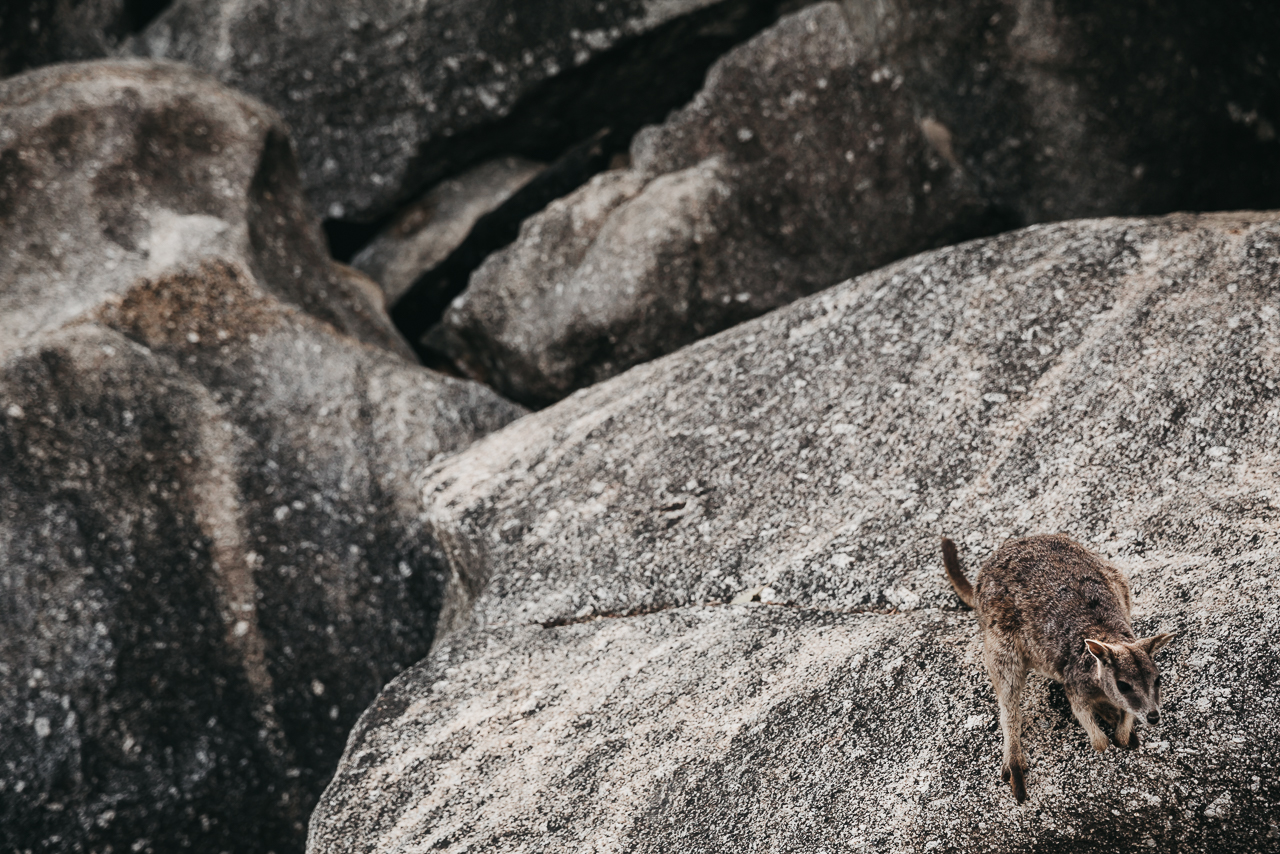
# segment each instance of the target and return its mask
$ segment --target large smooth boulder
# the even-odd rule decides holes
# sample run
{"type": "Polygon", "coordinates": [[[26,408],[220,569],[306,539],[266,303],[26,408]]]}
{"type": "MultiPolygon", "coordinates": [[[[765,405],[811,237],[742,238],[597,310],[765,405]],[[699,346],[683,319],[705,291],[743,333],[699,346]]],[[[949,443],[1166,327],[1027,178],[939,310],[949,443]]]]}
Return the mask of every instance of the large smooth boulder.
{"type": "Polygon", "coordinates": [[[311,825],[310,851],[513,850],[542,842],[564,850],[745,850],[765,839],[782,849],[969,850],[1267,850],[1277,843],[1275,642],[1280,631],[1280,512],[1274,486],[1280,473],[1280,217],[1269,213],[1085,221],[1035,227],[910,258],[703,341],[578,394],[432,467],[422,481],[430,524],[454,579],[443,626],[452,628],[427,661],[395,681],[363,716],[311,825]],[[942,576],[938,535],[956,537],[970,572],[1006,538],[1062,530],[1114,559],[1132,575],[1137,630],[1181,633],[1162,654],[1167,714],[1139,753],[1093,754],[1058,690],[1037,681],[1028,698],[1029,803],[1019,810],[999,777],[999,738],[974,623],[942,576]]]}
{"type": "Polygon", "coordinates": [[[136,39],[134,49],[152,57],[182,60],[213,73],[223,82],[262,99],[280,111],[293,130],[310,199],[321,213],[336,219],[371,222],[438,181],[488,157],[514,153],[545,160],[601,128],[659,121],[694,92],[706,67],[723,50],[771,21],[779,0],[643,0],[621,4],[571,0],[532,4],[506,0],[433,1],[379,0],[358,6],[325,0],[253,3],[177,0],[136,39]]]}
{"type": "Polygon", "coordinates": [[[302,196],[285,127],[270,109],[176,64],[131,61],[55,66],[0,82],[0,428],[0,838],[6,851],[299,851],[304,823],[335,764],[352,722],[386,680],[428,651],[441,602],[444,568],[422,535],[414,475],[425,465],[521,415],[521,410],[476,384],[448,379],[415,366],[389,324],[372,281],[328,261],[319,229],[302,196]]]}
{"type": "Polygon", "coordinates": [[[359,340],[412,357],[391,324],[376,293],[331,263],[318,225],[303,199],[287,129],[274,112],[178,63],[116,60],[41,69],[0,82],[0,219],[6,251],[0,258],[0,340],[8,345],[64,324],[149,278],[208,257],[233,261],[254,276],[258,286],[285,304],[295,306],[359,340]]]}
{"type": "Polygon", "coordinates": [[[808,6],[721,58],[693,102],[632,141],[630,169],[602,176],[526,222],[520,239],[479,268],[430,341],[466,371],[515,399],[538,407],[730,325],[922,249],[1021,225],[1077,217],[1280,205],[1280,184],[1274,176],[1280,84],[1261,70],[1279,61],[1280,21],[1257,5],[1181,3],[1146,6],[1029,0],[960,3],[850,2],[808,6]]]}
{"type": "Polygon", "coordinates": [[[985,203],[945,146],[931,144],[912,102],[890,91],[894,83],[860,60],[844,15],[835,3],[822,3],[787,18],[715,64],[699,97],[660,126],[644,130],[632,145],[632,167],[605,173],[526,222],[517,241],[482,264],[429,340],[472,376],[527,404],[542,407],[573,391],[904,254],[982,233],[985,203]]]}
{"type": "Polygon", "coordinates": [[[983,555],[1007,537],[1060,529],[1123,554],[1148,550],[1228,555],[1265,531],[1271,500],[1266,481],[1278,468],[1277,223],[1270,213],[1141,220],[1096,220],[1032,228],[907,259],[704,341],[582,393],[479,443],[429,474],[424,490],[432,523],[463,583],[479,594],[468,614],[483,625],[548,621],[729,600],[743,590],[767,584],[779,599],[807,607],[943,606],[954,594],[937,583],[937,534],[948,534],[983,555]]]}
{"type": "Polygon", "coordinates": [[[655,614],[557,627],[520,626],[458,636],[385,689],[355,729],[345,761],[314,815],[308,849],[312,854],[439,850],[618,852],[858,851],[1105,852],[1157,850],[1265,852],[1280,844],[1274,813],[1279,796],[1271,648],[1280,638],[1275,609],[1262,604],[1275,581],[1234,579],[1205,585],[1200,570],[1168,577],[1172,596],[1145,598],[1140,625],[1182,629],[1182,661],[1166,671],[1165,720],[1141,751],[1094,754],[1058,688],[1034,681],[1023,702],[1031,800],[1019,809],[999,775],[1001,743],[996,707],[970,615],[943,611],[877,615],[759,606],[687,607],[655,614]],[[1156,621],[1151,613],[1178,609],[1183,593],[1208,598],[1218,614],[1230,610],[1233,630],[1209,616],[1156,621]]]}

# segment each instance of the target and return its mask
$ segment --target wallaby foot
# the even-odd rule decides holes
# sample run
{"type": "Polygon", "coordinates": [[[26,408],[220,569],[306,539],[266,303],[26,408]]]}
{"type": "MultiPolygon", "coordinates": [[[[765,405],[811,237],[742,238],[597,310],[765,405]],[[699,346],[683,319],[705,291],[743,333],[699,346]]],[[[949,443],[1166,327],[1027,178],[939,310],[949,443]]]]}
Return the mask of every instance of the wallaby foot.
{"type": "Polygon", "coordinates": [[[1140,742],[1134,728],[1136,721],[1135,716],[1126,712],[1121,712],[1118,716],[1112,741],[1117,747],[1130,750],[1138,747],[1140,742]]]}
{"type": "Polygon", "coordinates": [[[1099,726],[1096,721],[1093,707],[1084,696],[1068,691],[1068,700],[1075,716],[1088,735],[1090,743],[1094,750],[1100,753],[1105,752],[1109,745],[1109,738],[1099,726]]]}
{"type": "Polygon", "coordinates": [[[1027,767],[1025,760],[1020,758],[1008,762],[1002,768],[1002,779],[1009,784],[1013,795],[1017,803],[1021,805],[1026,799],[1025,774],[1027,767]]]}
{"type": "Polygon", "coordinates": [[[1122,743],[1120,740],[1120,733],[1114,734],[1111,739],[1111,743],[1116,747],[1121,749],[1132,750],[1139,748],[1141,745],[1141,740],[1135,729],[1129,733],[1128,741],[1122,743]]]}

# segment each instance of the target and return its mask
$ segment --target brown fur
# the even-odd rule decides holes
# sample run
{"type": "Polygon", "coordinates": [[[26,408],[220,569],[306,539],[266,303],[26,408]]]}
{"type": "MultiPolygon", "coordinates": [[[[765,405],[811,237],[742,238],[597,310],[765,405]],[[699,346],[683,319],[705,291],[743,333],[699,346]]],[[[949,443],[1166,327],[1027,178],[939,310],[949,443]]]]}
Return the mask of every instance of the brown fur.
{"type": "Polygon", "coordinates": [[[945,572],[962,600],[975,609],[982,632],[985,662],[998,699],[1004,743],[1003,775],[1019,804],[1025,800],[1026,761],[1020,743],[1021,720],[1020,697],[1029,670],[1062,683],[1073,712],[1085,730],[1095,751],[1105,751],[1109,741],[1095,720],[1100,716],[1114,727],[1114,745],[1132,749],[1140,743],[1132,728],[1138,715],[1154,725],[1159,717],[1159,671],[1150,657],[1174,636],[1168,633],[1136,640],[1130,622],[1131,597],[1127,581],[1119,569],[1064,535],[1039,535],[1004,543],[982,568],[976,584],[971,586],[964,575],[953,541],[942,539],[945,572]]]}

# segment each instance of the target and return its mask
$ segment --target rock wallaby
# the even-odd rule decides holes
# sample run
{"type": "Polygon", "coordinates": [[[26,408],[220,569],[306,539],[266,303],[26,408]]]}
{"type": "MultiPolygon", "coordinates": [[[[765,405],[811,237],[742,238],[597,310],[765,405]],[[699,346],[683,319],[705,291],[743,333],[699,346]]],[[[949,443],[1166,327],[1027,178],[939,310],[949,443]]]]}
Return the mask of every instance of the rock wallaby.
{"type": "Polygon", "coordinates": [[[945,571],[960,598],[975,611],[981,628],[986,666],[998,699],[1004,744],[1003,775],[1019,805],[1026,799],[1025,776],[1027,765],[1020,742],[1021,722],[1020,697],[1029,670],[1061,682],[1074,714],[1087,733],[1095,751],[1106,751],[1109,740],[1097,722],[1098,716],[1115,729],[1112,744],[1131,750],[1140,744],[1133,727],[1137,717],[1153,725],[1159,721],[1161,675],[1151,657],[1174,637],[1167,633],[1136,639],[1131,627],[1129,586],[1123,572],[1065,535],[1038,535],[1004,543],[981,569],[976,584],[971,586],[961,567],[955,544],[943,537],[942,548],[945,571]]]}

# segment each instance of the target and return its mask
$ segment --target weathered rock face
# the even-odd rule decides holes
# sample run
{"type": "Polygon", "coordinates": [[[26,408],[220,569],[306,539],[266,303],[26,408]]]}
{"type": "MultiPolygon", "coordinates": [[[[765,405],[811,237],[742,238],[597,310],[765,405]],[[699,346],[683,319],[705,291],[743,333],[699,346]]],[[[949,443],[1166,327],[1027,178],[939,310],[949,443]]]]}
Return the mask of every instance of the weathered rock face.
{"type": "Polygon", "coordinates": [[[463,241],[479,218],[492,211],[539,173],[543,165],[517,157],[504,157],[481,165],[455,178],[444,181],[396,215],[395,220],[352,260],[352,266],[366,273],[380,285],[388,303],[392,303],[407,291],[419,275],[443,262],[463,241]]]}
{"type": "Polygon", "coordinates": [[[1016,224],[1081,217],[1190,210],[1267,208],[1277,204],[1280,180],[1263,176],[1278,150],[1274,124],[1280,113],[1280,82],[1261,70],[1274,62],[1280,21],[1250,1],[1214,7],[1188,0],[1138,8],[1088,0],[943,3],[845,1],[860,52],[897,79],[922,112],[949,129],[951,149],[1005,218],[1016,224]]]}
{"type": "Polygon", "coordinates": [[[0,259],[0,340],[18,340],[64,324],[144,278],[208,256],[233,260],[250,272],[267,293],[334,325],[338,330],[370,344],[409,354],[375,297],[343,274],[329,259],[317,225],[302,197],[286,128],[272,111],[178,64],[135,61],[104,62],[44,69],[3,81],[0,98],[5,120],[0,127],[0,220],[8,250],[0,259]]]}
{"type": "Polygon", "coordinates": [[[593,388],[466,451],[434,473],[426,485],[429,508],[462,576],[480,595],[473,614],[483,625],[546,621],[730,599],[742,590],[764,584],[801,606],[878,607],[948,604],[953,593],[937,583],[936,535],[943,531],[983,553],[1007,537],[1059,528],[1123,551],[1245,548],[1254,532],[1248,519],[1270,513],[1268,479],[1277,466],[1277,279],[1280,257],[1273,218],[1225,217],[1106,220],[1037,228],[926,254],[885,268],[593,388]]]}
{"type": "Polygon", "coordinates": [[[777,0],[644,0],[604,4],[586,0],[533,4],[502,0],[457,3],[380,0],[352,10],[347,3],[307,0],[272,5],[178,0],[141,35],[135,48],[151,56],[179,59],[211,72],[224,82],[256,96],[280,110],[294,131],[309,195],[319,211],[338,219],[372,220],[437,181],[487,157],[513,152],[543,160],[601,127],[658,120],[695,91],[702,72],[724,48],[767,24],[777,0]],[[648,43],[631,48],[637,37],[652,37],[648,43]],[[638,115],[638,101],[648,106],[638,115]]]}
{"type": "Polygon", "coordinates": [[[920,249],[1032,222],[1090,216],[1280,204],[1280,182],[1268,176],[1280,149],[1272,123],[1280,113],[1280,84],[1262,74],[1280,38],[1275,16],[1250,8],[1141,11],[1085,2],[1060,4],[1011,1],[967,3],[821,3],[797,12],[717,62],[695,101],[633,141],[631,170],[602,177],[531,220],[519,240],[476,272],[462,301],[450,310],[432,341],[468,371],[518,400],[539,406],[720,329],[920,249]],[[1211,41],[1208,32],[1235,35],[1211,41]]]}
{"type": "MultiPolygon", "coordinates": [[[[554,628],[508,627],[489,634],[465,633],[390,685],[360,721],[342,767],[311,821],[310,852],[457,851],[691,851],[1003,851],[1099,852],[1155,850],[1263,852],[1280,842],[1273,816],[1277,801],[1274,698],[1268,674],[1275,658],[1255,653],[1278,640],[1275,609],[1259,604],[1276,589],[1257,580],[1204,587],[1200,574],[1186,571],[1166,580],[1190,597],[1209,593],[1219,609],[1239,595],[1255,603],[1233,614],[1234,632],[1193,616],[1181,623],[1183,660],[1165,675],[1177,681],[1165,694],[1166,720],[1139,752],[1094,754],[1057,687],[1035,681],[1024,702],[1031,766],[1029,803],[1018,809],[1000,778],[998,714],[970,616],[932,610],[900,615],[845,614],[771,607],[684,608],[652,615],[554,628]]],[[[1143,604],[1159,611],[1182,605],[1177,595],[1143,604]]]]}
{"type": "Polygon", "coordinates": [[[570,392],[901,255],[975,233],[984,209],[973,184],[947,162],[948,152],[931,146],[908,100],[887,95],[892,83],[858,60],[844,15],[836,4],[824,3],[793,15],[717,63],[699,97],[660,128],[646,130],[633,145],[633,167],[605,174],[527,222],[517,243],[493,257],[473,275],[467,292],[447,311],[435,341],[467,372],[526,404],[545,405],[570,392]]]}
{"type": "Polygon", "coordinates": [[[495,434],[432,469],[423,483],[432,532],[445,549],[453,581],[451,634],[425,663],[389,686],[356,726],[339,773],[313,817],[309,850],[526,849],[540,842],[571,850],[745,850],[766,840],[783,850],[1026,850],[1267,850],[1277,844],[1275,643],[1280,632],[1280,508],[1275,487],[1280,467],[1280,218],[1263,214],[1089,221],[1033,228],[908,259],[640,367],[495,434]],[[1061,529],[1111,556],[1133,576],[1136,629],[1181,632],[1162,658],[1166,715],[1141,752],[1093,755],[1058,690],[1038,682],[1028,700],[1029,807],[1017,809],[999,777],[999,737],[973,622],[940,573],[938,534],[959,538],[970,571],[1005,538],[1061,529]],[[758,588],[776,607],[717,605],[758,588]]]}
{"type": "Polygon", "coordinates": [[[413,472],[521,414],[485,388],[436,376],[406,361],[367,278],[327,261],[316,224],[302,199],[283,127],[271,111],[175,64],[106,62],[53,67],[0,83],[0,361],[0,733],[0,844],[8,851],[299,850],[306,816],[332,770],[352,721],[386,680],[427,652],[441,599],[440,559],[423,544],[413,472]]]}

